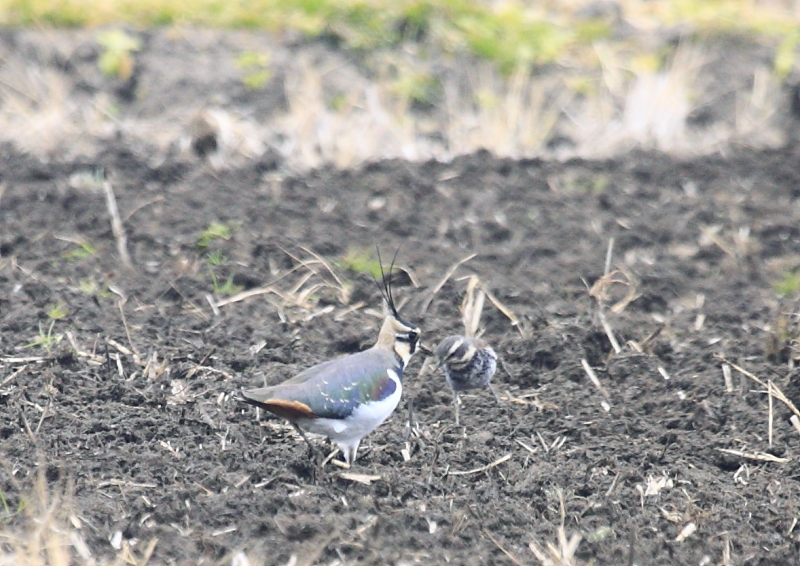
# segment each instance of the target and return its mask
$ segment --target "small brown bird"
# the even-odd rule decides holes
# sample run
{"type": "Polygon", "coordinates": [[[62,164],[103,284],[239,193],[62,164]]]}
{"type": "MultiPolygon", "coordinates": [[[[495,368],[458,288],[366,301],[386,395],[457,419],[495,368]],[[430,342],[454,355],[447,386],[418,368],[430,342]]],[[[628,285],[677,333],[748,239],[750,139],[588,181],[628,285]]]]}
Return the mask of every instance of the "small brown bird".
{"type": "Polygon", "coordinates": [[[457,335],[453,335],[442,340],[435,350],[438,366],[443,368],[447,382],[453,393],[453,400],[456,424],[459,425],[459,405],[458,392],[481,388],[489,388],[499,401],[497,394],[491,385],[490,381],[496,370],[497,364],[497,356],[493,349],[482,339],[457,335]]]}
{"type": "Polygon", "coordinates": [[[465,297],[461,306],[462,319],[465,329],[465,335],[456,335],[448,336],[439,343],[434,353],[437,359],[437,367],[443,367],[448,385],[452,390],[456,425],[459,425],[459,392],[472,389],[489,388],[499,401],[499,397],[489,382],[497,369],[497,354],[483,339],[477,337],[480,319],[485,299],[485,292],[479,288],[480,282],[474,275],[469,281],[465,297]]]}

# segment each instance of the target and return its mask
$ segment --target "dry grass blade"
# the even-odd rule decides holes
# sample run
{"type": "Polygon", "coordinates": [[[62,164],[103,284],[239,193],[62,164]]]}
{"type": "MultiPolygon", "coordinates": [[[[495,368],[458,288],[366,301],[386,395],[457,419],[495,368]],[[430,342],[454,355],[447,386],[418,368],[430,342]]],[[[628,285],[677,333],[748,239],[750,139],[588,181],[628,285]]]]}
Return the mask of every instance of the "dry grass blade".
{"type": "Polygon", "coordinates": [[[623,312],[628,305],[640,296],[636,279],[628,270],[616,269],[613,271],[607,272],[593,284],[589,291],[589,295],[594,298],[601,307],[605,307],[611,300],[611,290],[616,285],[624,285],[627,289],[625,296],[610,307],[610,310],[616,314],[623,312]]]}
{"type": "Polygon", "coordinates": [[[515,556],[504,547],[498,540],[494,538],[488,530],[482,528],[482,531],[500,551],[508,557],[511,561],[519,566],[523,566],[523,562],[522,562],[515,556]]]}
{"type": "Polygon", "coordinates": [[[310,550],[307,555],[298,558],[294,564],[297,566],[311,566],[317,562],[322,554],[329,545],[340,536],[340,532],[337,527],[332,533],[315,538],[309,545],[310,550]]]}
{"type": "Polygon", "coordinates": [[[119,255],[124,267],[130,269],[134,268],[127,249],[127,240],[122,221],[117,207],[116,200],[111,183],[107,180],[103,182],[103,188],[106,198],[106,204],[111,220],[112,233],[116,241],[119,255]]]}
{"type": "Polygon", "coordinates": [[[705,244],[707,242],[712,243],[718,247],[722,251],[736,261],[740,259],[734,246],[727,243],[724,238],[719,235],[719,231],[721,230],[722,226],[704,226],[700,228],[701,236],[701,243],[705,244]]]}
{"type": "MultiPolygon", "coordinates": [[[[123,542],[121,551],[118,560],[128,564],[131,564],[137,566],[146,566],[151,558],[156,546],[158,542],[158,538],[151,538],[144,552],[140,558],[137,558],[131,546],[127,542],[123,542]]],[[[212,532],[212,536],[216,536],[216,534],[212,532]]]]}
{"type": "Polygon", "coordinates": [[[294,299],[297,305],[306,308],[311,308],[312,305],[308,302],[309,297],[313,294],[322,289],[329,287],[329,285],[322,283],[311,285],[294,295],[294,299]]]}
{"type": "Polygon", "coordinates": [[[105,363],[105,359],[101,356],[95,354],[81,349],[77,343],[76,339],[71,331],[67,331],[65,334],[76,355],[79,357],[87,358],[91,362],[98,364],[105,363]]]}
{"type": "Polygon", "coordinates": [[[768,382],[768,443],[769,447],[772,447],[773,441],[773,395],[773,384],[770,379],[768,382]]]}
{"type": "Polygon", "coordinates": [[[485,294],[481,289],[477,289],[480,283],[477,277],[473,275],[469,278],[466,293],[461,306],[462,319],[465,329],[465,335],[468,337],[476,337],[478,334],[478,330],[485,300],[485,294]]]}
{"type": "Polygon", "coordinates": [[[265,295],[269,293],[272,293],[280,297],[283,295],[273,286],[302,267],[298,265],[290,269],[282,275],[280,275],[265,285],[237,293],[225,299],[216,302],[217,307],[221,307],[242,301],[251,297],[256,297],[259,295],[265,295]]]}
{"type": "Polygon", "coordinates": [[[628,305],[640,296],[640,295],[635,287],[631,287],[625,297],[610,307],[610,310],[616,314],[623,312],[628,305]]]}
{"type": "Polygon", "coordinates": [[[428,298],[423,303],[420,309],[420,313],[421,315],[426,313],[433,299],[459,267],[461,265],[473,259],[477,254],[473,253],[452,265],[447,271],[443,277],[432,290],[428,298]]]}
{"type": "Polygon", "coordinates": [[[0,383],[0,387],[4,386],[5,385],[13,380],[27,369],[27,365],[28,364],[24,365],[16,371],[7,377],[1,382],[0,383]]]}
{"type": "MultiPolygon", "coordinates": [[[[131,350],[133,352],[129,352],[125,355],[135,354],[137,362],[140,354],[133,344],[125,312],[124,306],[127,302],[127,297],[124,292],[113,285],[109,285],[108,289],[119,297],[118,306],[121,318],[131,350]]],[[[120,348],[116,343],[109,339],[109,344],[115,344],[118,349],[120,348]]]]}
{"type": "Polygon", "coordinates": [[[48,358],[42,357],[5,357],[0,359],[3,363],[14,364],[18,364],[37,363],[42,362],[48,358]]]}
{"type": "Polygon", "coordinates": [[[598,316],[600,320],[604,330],[614,350],[617,354],[621,353],[622,349],[613,332],[613,330],[610,325],[606,318],[601,306],[598,312],[598,316]]]}
{"type": "Polygon", "coordinates": [[[800,432],[800,419],[797,415],[793,415],[790,417],[790,421],[793,426],[797,431],[799,434],[800,432]]]}
{"type": "Polygon", "coordinates": [[[518,439],[515,439],[515,442],[532,454],[534,454],[538,451],[535,449],[530,446],[522,441],[518,439]]]}
{"type": "MultiPolygon", "coordinates": [[[[747,377],[766,388],[768,387],[768,385],[752,373],[726,359],[724,356],[717,354],[716,357],[736,370],[747,377]]],[[[776,385],[772,384],[772,395],[786,405],[796,416],[800,417],[800,412],[791,400],[790,401],[776,385]]]]}
{"type": "Polygon", "coordinates": [[[248,298],[269,293],[278,293],[271,287],[259,287],[238,293],[228,298],[216,302],[217,308],[230,304],[242,301],[248,298]]]}
{"type": "Polygon", "coordinates": [[[337,288],[340,294],[340,300],[343,305],[348,305],[350,292],[339,277],[335,273],[328,263],[317,254],[304,247],[299,248],[310,254],[315,260],[309,261],[298,257],[282,247],[278,246],[282,251],[292,259],[310,271],[310,273],[319,277],[325,282],[325,286],[337,288]],[[322,265],[333,277],[337,285],[330,285],[314,266],[317,265],[322,265]]]}
{"type": "Polygon", "coordinates": [[[532,552],[540,562],[542,566],[576,566],[575,554],[582,538],[579,534],[575,533],[567,540],[565,528],[561,525],[558,529],[558,548],[547,542],[546,549],[542,548],[535,542],[530,542],[529,547],[532,552]]]}
{"type": "Polygon", "coordinates": [[[112,480],[103,481],[97,484],[97,487],[100,488],[108,486],[112,486],[130,488],[158,488],[157,484],[147,483],[141,483],[131,482],[127,480],[115,479],[110,479],[112,480]]]}
{"type": "Polygon", "coordinates": [[[731,368],[729,364],[725,363],[722,366],[723,377],[727,393],[734,393],[734,388],[731,373],[731,368]]]}
{"type": "Polygon", "coordinates": [[[658,337],[665,328],[665,324],[662,323],[642,341],[639,344],[639,346],[643,352],[653,340],[658,337]]]}
{"type": "Polygon", "coordinates": [[[675,539],[675,542],[682,542],[687,539],[694,534],[697,528],[695,523],[691,522],[684,526],[684,527],[675,539]]]}
{"type": "Polygon", "coordinates": [[[367,302],[360,301],[359,302],[351,305],[344,309],[340,311],[334,316],[334,320],[338,322],[344,320],[346,316],[353,312],[354,312],[367,306],[367,302]]]}
{"type": "Polygon", "coordinates": [[[604,276],[608,274],[611,270],[611,262],[612,264],[614,245],[615,240],[612,236],[609,240],[609,242],[606,255],[604,271],[604,276]]]}
{"type": "Polygon", "coordinates": [[[475,275],[470,275],[468,278],[466,293],[461,305],[462,321],[464,325],[467,337],[473,337],[477,335],[483,308],[485,302],[485,298],[489,298],[490,302],[505,316],[510,320],[512,325],[517,329],[522,337],[526,337],[525,331],[515,314],[489,291],[480,279],[475,275]]]}
{"type": "Polygon", "coordinates": [[[486,296],[494,306],[510,320],[512,326],[516,327],[522,338],[527,338],[525,330],[514,313],[490,292],[486,288],[481,282],[481,288],[486,295],[486,296]]]}
{"type": "Polygon", "coordinates": [[[339,477],[347,480],[363,484],[364,485],[371,485],[372,482],[378,481],[382,479],[382,475],[371,475],[355,473],[347,472],[340,472],[339,477]]]}
{"type": "MultiPolygon", "coordinates": [[[[312,277],[317,273],[313,270],[309,270],[309,272],[305,273],[286,294],[296,297],[301,289],[309,280],[312,277]]],[[[296,298],[295,302],[299,303],[296,298]]]]}
{"type": "Polygon", "coordinates": [[[607,390],[603,386],[600,382],[595,372],[586,359],[581,359],[581,364],[585,372],[591,381],[602,395],[608,400],[610,396],[607,390]]]}
{"type": "Polygon", "coordinates": [[[448,471],[448,475],[469,475],[478,473],[486,471],[499,465],[511,459],[513,455],[512,454],[508,454],[491,463],[481,467],[466,471],[448,471]]]}
{"type": "Polygon", "coordinates": [[[778,457],[768,453],[760,452],[747,452],[739,450],[717,448],[718,451],[724,453],[737,456],[744,458],[753,460],[780,463],[786,463],[792,460],[791,459],[778,457]]]}
{"type": "Polygon", "coordinates": [[[136,213],[145,208],[155,203],[164,201],[166,197],[160,195],[156,197],[148,200],[138,205],[128,212],[127,216],[123,219],[123,223],[127,223],[136,213]]]}
{"type": "Polygon", "coordinates": [[[628,285],[628,281],[624,279],[620,279],[616,278],[623,273],[619,270],[614,270],[605,274],[596,281],[589,290],[589,295],[595,299],[598,303],[603,304],[608,303],[611,299],[610,294],[610,290],[615,284],[628,285]]]}
{"type": "Polygon", "coordinates": [[[320,256],[306,247],[300,246],[300,249],[304,251],[313,257],[327,270],[337,283],[340,292],[340,296],[343,304],[346,305],[349,303],[349,292],[346,286],[340,277],[337,275],[328,262],[327,262],[320,256]]]}
{"type": "Polygon", "coordinates": [[[221,313],[213,297],[210,293],[206,293],[205,296],[207,302],[212,310],[212,314],[216,317],[220,317],[221,313]]]}
{"type": "Polygon", "coordinates": [[[240,292],[228,298],[216,302],[216,306],[219,307],[234,303],[239,302],[251,297],[271,293],[280,296],[280,293],[272,286],[284,279],[292,273],[298,270],[301,266],[295,266],[284,273],[273,279],[268,283],[260,287],[240,292]]]}
{"type": "Polygon", "coordinates": [[[3,543],[0,547],[0,566],[66,566],[76,563],[71,555],[71,545],[84,561],[77,563],[93,564],[89,550],[78,531],[70,528],[68,492],[51,489],[44,475],[41,471],[26,498],[28,504],[19,509],[13,522],[5,523],[2,532],[3,543]]]}

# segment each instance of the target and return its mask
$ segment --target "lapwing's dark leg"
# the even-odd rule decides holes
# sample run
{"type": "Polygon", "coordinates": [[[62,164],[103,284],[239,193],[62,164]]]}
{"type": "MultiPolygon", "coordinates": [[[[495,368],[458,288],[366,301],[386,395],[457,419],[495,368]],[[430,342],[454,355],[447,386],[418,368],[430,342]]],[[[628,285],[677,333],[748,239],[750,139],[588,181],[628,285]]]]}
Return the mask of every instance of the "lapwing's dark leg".
{"type": "Polygon", "coordinates": [[[320,465],[323,460],[322,456],[316,448],[310,441],[304,432],[295,423],[291,423],[294,428],[307,444],[309,448],[311,454],[318,468],[320,465]]]}
{"type": "Polygon", "coordinates": [[[409,399],[408,406],[408,428],[404,436],[403,440],[408,441],[412,433],[413,429],[413,410],[414,402],[416,401],[416,397],[409,399]]]}
{"type": "Polygon", "coordinates": [[[491,391],[494,396],[499,403],[503,403],[499,395],[494,387],[490,382],[487,386],[491,391]]]}

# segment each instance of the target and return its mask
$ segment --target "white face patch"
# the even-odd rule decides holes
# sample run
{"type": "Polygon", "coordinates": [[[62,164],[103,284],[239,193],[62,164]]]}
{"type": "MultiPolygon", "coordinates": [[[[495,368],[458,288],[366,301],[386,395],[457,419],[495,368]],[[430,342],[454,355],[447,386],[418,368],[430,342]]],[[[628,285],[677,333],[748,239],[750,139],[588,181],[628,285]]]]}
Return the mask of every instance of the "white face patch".
{"type": "Polygon", "coordinates": [[[454,354],[464,343],[464,338],[459,338],[461,339],[456,340],[449,350],[448,350],[446,358],[454,354]]]}
{"type": "Polygon", "coordinates": [[[469,361],[473,356],[476,352],[477,350],[474,346],[470,346],[466,351],[464,355],[461,359],[461,361],[465,363],[469,361]]]}
{"type": "Polygon", "coordinates": [[[405,367],[408,363],[412,355],[411,353],[410,346],[408,343],[397,341],[395,341],[394,346],[394,350],[399,357],[403,360],[403,366],[405,367]]]}

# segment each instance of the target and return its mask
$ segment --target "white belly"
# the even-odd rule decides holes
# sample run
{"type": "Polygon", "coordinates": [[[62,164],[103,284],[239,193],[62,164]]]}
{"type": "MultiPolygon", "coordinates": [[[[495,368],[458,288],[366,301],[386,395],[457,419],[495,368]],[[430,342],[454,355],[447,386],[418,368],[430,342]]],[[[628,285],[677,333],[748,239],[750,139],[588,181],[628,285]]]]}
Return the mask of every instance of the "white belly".
{"type": "Polygon", "coordinates": [[[395,391],[385,399],[362,405],[355,409],[350,417],[343,419],[329,419],[325,418],[311,419],[300,419],[297,423],[300,428],[310,433],[323,435],[338,443],[348,443],[359,440],[374,430],[394,412],[402,396],[402,384],[395,372],[388,370],[389,375],[396,385],[395,391]]]}

